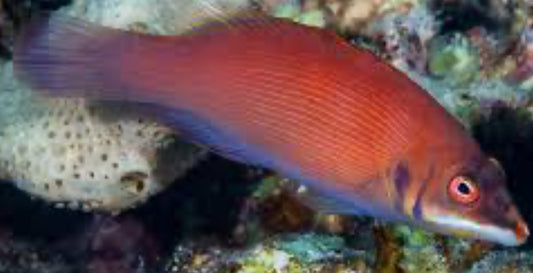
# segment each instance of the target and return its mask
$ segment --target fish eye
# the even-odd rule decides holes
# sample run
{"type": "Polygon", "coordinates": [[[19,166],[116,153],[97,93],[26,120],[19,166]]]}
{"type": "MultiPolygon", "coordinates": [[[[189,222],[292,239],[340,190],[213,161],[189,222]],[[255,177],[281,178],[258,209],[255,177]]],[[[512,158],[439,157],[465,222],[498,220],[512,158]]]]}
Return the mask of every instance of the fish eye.
{"type": "Polygon", "coordinates": [[[448,186],[448,192],[452,199],[457,202],[463,204],[470,204],[478,200],[480,195],[479,190],[476,184],[470,179],[464,176],[457,176],[451,180],[448,186]]]}

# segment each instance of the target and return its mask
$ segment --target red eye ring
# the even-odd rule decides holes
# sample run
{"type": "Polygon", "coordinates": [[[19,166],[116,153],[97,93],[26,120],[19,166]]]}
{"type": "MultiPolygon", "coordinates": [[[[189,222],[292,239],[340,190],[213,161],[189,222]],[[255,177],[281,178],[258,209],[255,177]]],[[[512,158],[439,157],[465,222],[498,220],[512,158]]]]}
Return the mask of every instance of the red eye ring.
{"type": "Polygon", "coordinates": [[[480,196],[479,188],[472,180],[466,177],[462,176],[457,176],[451,180],[448,186],[448,192],[452,199],[462,204],[470,204],[478,200],[480,196]]]}

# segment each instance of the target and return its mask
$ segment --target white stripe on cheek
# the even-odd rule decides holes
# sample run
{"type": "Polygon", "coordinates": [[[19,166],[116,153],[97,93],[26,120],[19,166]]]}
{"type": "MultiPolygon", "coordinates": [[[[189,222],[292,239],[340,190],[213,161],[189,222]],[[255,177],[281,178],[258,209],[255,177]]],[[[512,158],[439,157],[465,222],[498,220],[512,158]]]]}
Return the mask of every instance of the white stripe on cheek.
{"type": "Polygon", "coordinates": [[[454,230],[461,231],[465,231],[472,234],[477,239],[481,239],[485,240],[499,243],[506,246],[516,246],[522,243],[517,241],[516,235],[513,230],[504,229],[494,226],[486,225],[482,225],[473,221],[470,221],[460,217],[452,215],[437,215],[432,217],[428,220],[431,222],[439,225],[449,230],[450,230],[452,234],[454,230]]]}

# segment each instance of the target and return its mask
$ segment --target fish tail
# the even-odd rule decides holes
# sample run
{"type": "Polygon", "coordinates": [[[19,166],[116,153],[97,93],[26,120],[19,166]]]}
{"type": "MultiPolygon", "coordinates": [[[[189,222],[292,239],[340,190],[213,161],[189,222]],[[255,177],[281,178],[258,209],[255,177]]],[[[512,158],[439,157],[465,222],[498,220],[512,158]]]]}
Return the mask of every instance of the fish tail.
{"type": "Polygon", "coordinates": [[[38,92],[60,97],[88,97],[97,98],[102,92],[106,92],[106,99],[110,99],[110,96],[120,96],[116,99],[124,99],[124,92],[108,92],[121,90],[126,86],[122,80],[120,67],[128,48],[123,38],[133,34],[127,32],[100,26],[66,16],[58,15],[51,16],[39,15],[30,21],[23,29],[15,44],[14,57],[14,68],[16,78],[38,92]]]}

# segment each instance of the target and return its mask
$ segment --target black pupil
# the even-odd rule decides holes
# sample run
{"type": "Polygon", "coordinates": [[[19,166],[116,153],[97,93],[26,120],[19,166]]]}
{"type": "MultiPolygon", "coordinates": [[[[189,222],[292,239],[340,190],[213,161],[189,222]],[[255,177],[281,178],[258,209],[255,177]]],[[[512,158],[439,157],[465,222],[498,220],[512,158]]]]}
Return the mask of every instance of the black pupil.
{"type": "Polygon", "coordinates": [[[463,182],[459,184],[457,189],[458,189],[459,192],[464,195],[469,195],[471,193],[471,189],[470,188],[466,183],[463,182]]]}

